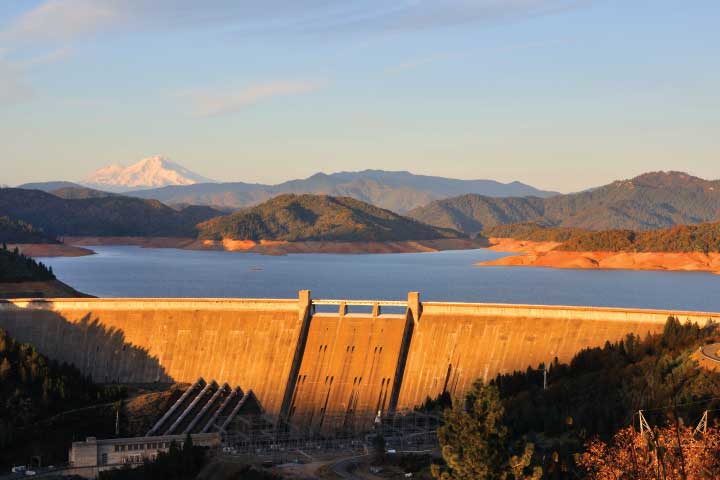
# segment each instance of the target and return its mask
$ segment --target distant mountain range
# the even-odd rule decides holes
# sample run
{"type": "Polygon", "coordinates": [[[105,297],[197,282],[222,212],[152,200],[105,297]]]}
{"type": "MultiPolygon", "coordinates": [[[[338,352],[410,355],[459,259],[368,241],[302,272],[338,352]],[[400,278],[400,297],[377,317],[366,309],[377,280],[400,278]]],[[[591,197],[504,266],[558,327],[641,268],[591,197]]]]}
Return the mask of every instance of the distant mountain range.
{"type": "Polygon", "coordinates": [[[463,180],[412,174],[408,172],[394,172],[379,170],[366,170],[361,172],[318,173],[305,179],[293,180],[275,185],[240,183],[202,183],[185,186],[171,186],[127,193],[142,198],[154,198],[168,204],[190,204],[211,205],[216,207],[237,208],[252,206],[281,194],[288,193],[302,194],[306,193],[339,196],[347,196],[400,213],[428,203],[434,200],[467,193],[478,193],[490,197],[513,196],[530,196],[547,197],[557,193],[540,190],[520,182],[502,183],[491,180],[463,180]]]}
{"type": "MultiPolygon", "coordinates": [[[[49,181],[47,182],[36,182],[26,183],[18,186],[17,188],[23,189],[34,190],[39,190],[51,193],[54,191],[67,188],[84,188],[80,184],[72,182],[66,181],[49,181]]],[[[3,187],[6,188],[12,188],[10,187],[3,187]]]]}
{"type": "Polygon", "coordinates": [[[253,206],[284,193],[347,196],[400,213],[425,205],[435,200],[474,192],[488,197],[526,196],[549,197],[558,192],[544,191],[520,182],[503,183],[492,180],[464,180],[432,176],[418,175],[404,171],[367,170],[358,172],[318,173],[307,178],[292,180],[275,185],[238,182],[216,183],[192,172],[179,165],[161,157],[151,157],[126,168],[111,166],[99,170],[81,182],[51,182],[22,184],[18,188],[37,189],[68,198],[80,198],[91,193],[78,190],[84,187],[99,191],[119,193],[140,198],[155,199],[172,206],[203,205],[230,210],[253,206]]]}
{"type": "Polygon", "coordinates": [[[213,240],[231,239],[236,240],[328,241],[356,242],[361,241],[374,241],[378,242],[393,241],[441,239],[461,237],[459,232],[430,226],[389,211],[349,197],[335,197],[324,195],[305,195],[284,194],[251,208],[226,216],[214,218],[199,225],[199,238],[213,240]]]}
{"type": "Polygon", "coordinates": [[[627,180],[617,181],[601,187],[579,193],[553,196],[549,198],[526,197],[492,198],[486,196],[471,194],[436,201],[408,212],[409,216],[425,223],[441,227],[456,229],[469,234],[474,234],[486,228],[508,223],[533,222],[548,226],[601,230],[614,229],[645,230],[665,228],[677,225],[715,221],[720,219],[720,181],[709,181],[680,172],[652,172],[627,180]]]}
{"type": "Polygon", "coordinates": [[[114,192],[124,192],[136,189],[164,187],[170,185],[188,185],[212,182],[212,180],[197,174],[166,158],[159,156],[155,156],[143,159],[136,163],[127,167],[113,165],[97,170],[80,183],[89,187],[114,192]]]}
{"type": "Polygon", "coordinates": [[[69,199],[99,198],[119,195],[123,195],[119,193],[114,193],[102,190],[95,189],[71,182],[63,181],[53,181],[49,182],[28,183],[19,186],[16,188],[27,190],[38,190],[49,193],[61,198],[69,199]]]}
{"type": "MultiPolygon", "coordinates": [[[[214,238],[227,234],[233,239],[240,231],[252,236],[264,232],[275,238],[311,237],[316,220],[328,238],[382,237],[383,215],[391,213],[378,207],[390,203],[397,207],[409,198],[418,199],[450,192],[455,188],[487,186],[486,181],[465,181],[413,175],[406,172],[365,171],[315,175],[307,179],[289,182],[270,188],[248,184],[199,184],[179,187],[175,186],[131,193],[159,197],[161,192],[176,205],[172,208],[157,200],[136,198],[101,191],[66,182],[31,185],[43,188],[53,188],[50,194],[38,190],[0,189],[0,215],[31,224],[51,236],[195,236],[200,228],[203,235],[214,238]],[[334,197],[351,197],[359,202],[351,205],[349,199],[330,202],[329,197],[317,196],[317,200],[287,201],[291,196],[274,192],[278,190],[302,191],[306,189],[317,191],[348,192],[334,197]],[[199,200],[212,204],[231,204],[242,201],[259,209],[248,207],[234,215],[224,216],[228,211],[204,206],[185,206],[199,200]],[[342,228],[367,222],[362,228],[351,227],[345,236],[342,228]],[[236,186],[235,194],[228,193],[228,185],[236,186]],[[198,228],[196,224],[222,216],[198,228]],[[358,200],[370,196],[372,201],[358,200]],[[336,217],[339,224],[331,224],[336,217]]],[[[491,197],[486,195],[468,194],[432,201],[424,206],[412,209],[407,215],[418,222],[471,235],[497,225],[531,222],[544,226],[593,230],[625,229],[630,230],[649,230],[720,220],[720,181],[710,181],[679,172],[653,172],[578,193],[543,198],[536,196],[491,197]]],[[[396,215],[392,223],[392,238],[400,238],[399,229],[407,227],[410,237],[428,230],[416,230],[417,224],[396,215]]],[[[509,184],[524,191],[531,187],[509,184]]]]}

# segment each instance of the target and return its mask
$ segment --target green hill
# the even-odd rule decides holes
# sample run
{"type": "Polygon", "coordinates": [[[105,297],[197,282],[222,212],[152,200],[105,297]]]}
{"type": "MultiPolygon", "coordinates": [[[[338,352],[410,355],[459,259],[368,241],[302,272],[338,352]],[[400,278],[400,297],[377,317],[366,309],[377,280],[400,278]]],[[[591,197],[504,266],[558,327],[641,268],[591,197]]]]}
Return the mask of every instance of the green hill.
{"type": "Polygon", "coordinates": [[[323,195],[302,195],[286,194],[274,198],[257,206],[233,214],[212,219],[198,226],[200,238],[217,240],[227,238],[231,239],[301,241],[393,241],[456,238],[462,235],[455,231],[433,227],[349,197],[335,197],[323,195]]]}
{"type": "Polygon", "coordinates": [[[429,224],[441,227],[455,229],[470,234],[475,234],[486,228],[503,224],[531,220],[538,220],[542,219],[544,208],[543,199],[535,197],[492,198],[473,194],[468,194],[457,197],[433,202],[424,207],[417,208],[408,212],[408,216],[429,224]]]}
{"type": "Polygon", "coordinates": [[[154,237],[159,236],[194,237],[196,233],[196,224],[220,214],[217,210],[207,207],[188,207],[178,211],[155,200],[146,200],[121,196],[107,196],[91,198],[67,199],[41,191],[10,188],[0,189],[0,214],[32,224],[51,235],[64,236],[141,236],[154,237]]]}
{"type": "Polygon", "coordinates": [[[665,229],[648,231],[614,230],[595,231],[564,228],[547,228],[536,224],[528,223],[502,225],[484,230],[483,235],[490,237],[506,237],[522,240],[563,242],[557,250],[574,251],[617,251],[640,252],[720,252],[720,222],[691,225],[683,225],[665,229]]]}
{"type": "Polygon", "coordinates": [[[408,212],[409,216],[423,222],[441,227],[458,229],[470,235],[488,228],[507,223],[533,222],[549,226],[595,230],[621,229],[634,230],[651,230],[686,224],[693,224],[720,220],[720,181],[709,181],[678,172],[656,172],[642,175],[632,179],[619,181],[594,189],[578,193],[554,196],[548,198],[524,197],[494,198],[471,194],[437,201],[408,212]]]}
{"type": "Polygon", "coordinates": [[[52,236],[48,235],[42,230],[35,227],[27,222],[15,220],[6,216],[0,216],[0,242],[9,243],[59,243],[57,239],[52,236]]]}
{"type": "Polygon", "coordinates": [[[485,228],[481,234],[489,238],[495,237],[500,238],[511,238],[519,240],[527,240],[539,242],[567,242],[572,236],[581,232],[586,233],[591,231],[585,230],[556,227],[550,227],[531,222],[522,222],[497,225],[492,227],[485,228]]]}

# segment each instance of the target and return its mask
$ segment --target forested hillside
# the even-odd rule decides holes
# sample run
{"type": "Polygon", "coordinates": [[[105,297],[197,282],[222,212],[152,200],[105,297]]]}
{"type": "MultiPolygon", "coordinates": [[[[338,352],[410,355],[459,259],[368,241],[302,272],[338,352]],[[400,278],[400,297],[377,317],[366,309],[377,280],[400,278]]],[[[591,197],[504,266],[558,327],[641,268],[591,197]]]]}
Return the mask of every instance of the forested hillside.
{"type": "Polygon", "coordinates": [[[597,230],[619,229],[638,230],[648,230],[720,220],[720,181],[709,181],[678,172],[657,172],[642,175],[629,180],[616,181],[608,185],[578,193],[542,198],[533,197],[521,198],[491,198],[478,195],[467,195],[437,201],[411,211],[407,214],[420,221],[441,227],[457,229],[466,233],[473,234],[498,225],[510,223],[533,222],[548,226],[597,230]]]}
{"type": "Polygon", "coordinates": [[[17,248],[11,251],[7,249],[6,245],[3,243],[0,249],[0,282],[42,281],[55,279],[52,269],[47,267],[42,263],[35,260],[20,253],[17,248]]]}
{"type": "Polygon", "coordinates": [[[121,196],[106,196],[93,198],[65,199],[37,190],[2,188],[0,192],[0,214],[32,224],[50,235],[63,236],[159,236],[194,237],[197,233],[196,224],[221,213],[209,207],[190,207],[177,211],[155,200],[145,200],[121,196]]]}
{"type": "Polygon", "coordinates": [[[429,224],[446,228],[452,228],[470,234],[476,234],[485,228],[508,223],[513,223],[530,219],[537,220],[542,218],[544,207],[544,200],[536,197],[525,197],[493,198],[471,194],[434,202],[426,206],[409,211],[408,216],[429,224]]]}
{"type": "MultiPolygon", "coordinates": [[[[683,324],[671,316],[662,334],[643,337],[629,335],[622,341],[581,351],[567,364],[533,365],[523,372],[499,376],[485,386],[480,380],[465,397],[454,401],[452,409],[445,412],[446,424],[438,431],[446,465],[434,468],[441,479],[441,473],[467,474],[461,478],[479,478],[480,472],[492,472],[487,478],[559,479],[576,478],[610,479],[615,478],[642,479],[716,478],[720,473],[720,435],[716,429],[708,427],[707,442],[691,433],[706,411],[716,412],[720,406],[720,372],[701,369],[692,357],[700,345],[720,341],[716,324],[702,328],[694,324],[683,324]],[[612,476],[613,469],[617,474],[661,467],[675,472],[664,476],[612,476]],[[639,409],[644,412],[644,417],[655,430],[655,438],[636,435],[639,409]],[[686,466],[704,470],[705,477],[697,469],[684,478],[680,473],[680,464],[684,461],[686,466]],[[677,441],[687,450],[684,460],[678,452],[677,441]],[[547,366],[547,388],[543,388],[543,371],[547,366]],[[706,455],[692,451],[693,445],[710,453],[706,455]],[[622,440],[636,437],[635,447],[622,440]],[[633,451],[636,447],[639,456],[633,460],[633,451]],[[615,450],[607,447],[609,441],[615,450]]],[[[429,402],[429,408],[444,402],[429,402]]]]}
{"type": "MultiPolygon", "coordinates": [[[[42,227],[42,232],[59,236],[130,236],[153,237],[198,237],[202,239],[283,240],[289,241],[312,240],[337,241],[379,241],[424,240],[463,237],[459,232],[430,226],[349,197],[334,197],[323,195],[281,195],[257,206],[228,215],[206,206],[188,206],[180,210],[173,209],[155,200],[145,200],[117,195],[85,195],[84,191],[79,192],[81,198],[63,198],[37,190],[8,189],[0,189],[0,214],[22,219],[17,225],[25,226],[27,231],[40,232],[29,224],[42,227]]],[[[30,243],[31,237],[27,234],[25,239],[17,243],[30,243]]]]}
{"type": "Polygon", "coordinates": [[[19,220],[15,220],[7,216],[0,216],[0,242],[9,243],[59,243],[57,239],[29,223],[19,220]]]}
{"type": "Polygon", "coordinates": [[[481,234],[489,238],[511,238],[519,240],[527,240],[539,242],[565,242],[575,235],[589,233],[589,230],[585,230],[566,228],[544,226],[537,223],[529,222],[516,223],[504,224],[484,229],[481,234]]]}
{"type": "Polygon", "coordinates": [[[348,197],[334,197],[322,195],[300,195],[289,194],[279,196],[258,206],[229,215],[212,219],[199,225],[200,238],[217,240],[221,239],[252,240],[314,241],[386,241],[419,240],[447,238],[455,238],[462,236],[457,231],[432,227],[394,213],[348,197]]]}
{"type": "Polygon", "coordinates": [[[0,466],[19,458],[23,461],[29,461],[31,455],[42,455],[43,462],[57,462],[66,460],[68,444],[77,434],[107,431],[109,425],[112,429],[113,415],[106,415],[104,429],[97,424],[94,416],[86,414],[78,419],[72,430],[65,430],[41,423],[58,413],[87,406],[112,402],[124,396],[124,390],[116,387],[100,387],[81,374],[75,367],[51,361],[30,345],[17,342],[0,328],[0,466]]]}
{"type": "Polygon", "coordinates": [[[563,242],[555,249],[567,251],[581,251],[674,252],[720,252],[720,222],[691,225],[684,225],[666,229],[648,231],[614,230],[600,231],[560,228],[549,228],[530,223],[502,225],[484,230],[483,234],[489,237],[514,238],[520,240],[563,242]]]}

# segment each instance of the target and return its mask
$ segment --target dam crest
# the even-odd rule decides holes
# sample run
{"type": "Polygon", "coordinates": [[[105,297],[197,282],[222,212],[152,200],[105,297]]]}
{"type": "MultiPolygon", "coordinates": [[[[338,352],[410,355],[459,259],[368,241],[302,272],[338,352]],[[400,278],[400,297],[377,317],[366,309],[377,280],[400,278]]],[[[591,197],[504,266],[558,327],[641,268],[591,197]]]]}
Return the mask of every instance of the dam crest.
{"type": "Polygon", "coordinates": [[[312,299],[309,291],[301,289],[297,299],[32,299],[0,300],[0,326],[19,341],[34,344],[40,352],[55,360],[71,363],[98,382],[144,383],[163,382],[194,382],[199,376],[251,389],[267,413],[283,421],[303,421],[310,428],[323,426],[324,419],[409,410],[446,391],[455,396],[465,392],[477,377],[487,381],[498,375],[553,361],[568,362],[579,350],[619,340],[631,333],[641,336],[661,332],[669,316],[703,325],[720,319],[720,313],[562,306],[431,302],[422,302],[418,293],[410,291],[406,301],[312,299]]]}

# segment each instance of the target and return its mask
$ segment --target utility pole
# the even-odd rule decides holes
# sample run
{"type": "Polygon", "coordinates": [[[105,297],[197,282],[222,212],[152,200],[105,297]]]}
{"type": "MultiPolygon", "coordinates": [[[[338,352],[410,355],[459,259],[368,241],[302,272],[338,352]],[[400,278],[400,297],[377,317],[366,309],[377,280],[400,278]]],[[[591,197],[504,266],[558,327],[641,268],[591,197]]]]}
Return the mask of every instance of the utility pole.
{"type": "Polygon", "coordinates": [[[693,436],[694,435],[702,434],[703,436],[706,434],[708,417],[708,410],[704,411],[703,415],[700,421],[696,427],[693,432],[693,436]]]}
{"type": "Polygon", "coordinates": [[[543,374],[543,390],[547,390],[547,368],[543,363],[542,368],[534,369],[530,368],[527,370],[536,371],[541,371],[543,374]]]}
{"type": "Polygon", "coordinates": [[[120,432],[120,430],[119,415],[122,404],[122,400],[120,400],[115,403],[116,412],[115,427],[115,436],[119,438],[120,432]]]}
{"type": "Polygon", "coordinates": [[[642,410],[638,410],[640,434],[643,435],[646,431],[648,432],[652,432],[652,430],[649,425],[644,416],[642,410]]]}

